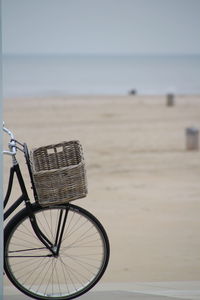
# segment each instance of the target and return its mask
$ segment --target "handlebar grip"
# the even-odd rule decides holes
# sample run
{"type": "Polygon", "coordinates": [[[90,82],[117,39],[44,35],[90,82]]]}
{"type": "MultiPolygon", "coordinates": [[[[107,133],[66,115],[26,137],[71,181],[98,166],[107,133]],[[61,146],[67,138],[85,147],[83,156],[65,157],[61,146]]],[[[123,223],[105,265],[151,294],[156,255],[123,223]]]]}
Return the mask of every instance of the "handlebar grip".
{"type": "Polygon", "coordinates": [[[7,133],[11,138],[12,139],[14,139],[14,135],[13,134],[10,130],[3,126],[3,131],[7,133]]]}

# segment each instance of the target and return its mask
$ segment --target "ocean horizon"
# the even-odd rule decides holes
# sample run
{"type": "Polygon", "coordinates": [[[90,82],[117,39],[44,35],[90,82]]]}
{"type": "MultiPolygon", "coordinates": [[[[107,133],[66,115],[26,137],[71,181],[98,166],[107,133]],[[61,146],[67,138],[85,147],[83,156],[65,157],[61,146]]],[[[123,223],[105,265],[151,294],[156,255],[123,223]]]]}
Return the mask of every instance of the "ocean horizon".
{"type": "Polygon", "coordinates": [[[126,95],[133,91],[140,95],[163,95],[168,93],[181,94],[200,94],[200,55],[3,55],[3,94],[4,98],[34,97],[55,97],[71,95],[126,95]]]}

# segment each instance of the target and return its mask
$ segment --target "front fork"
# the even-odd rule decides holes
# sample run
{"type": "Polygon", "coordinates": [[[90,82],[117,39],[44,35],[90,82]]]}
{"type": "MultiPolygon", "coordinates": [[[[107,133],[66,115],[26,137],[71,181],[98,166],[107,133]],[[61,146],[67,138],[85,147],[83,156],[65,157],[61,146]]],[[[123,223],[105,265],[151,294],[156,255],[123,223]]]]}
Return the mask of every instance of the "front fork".
{"type": "Polygon", "coordinates": [[[33,229],[35,233],[38,238],[42,243],[51,253],[52,254],[48,256],[51,256],[58,257],[62,240],[65,227],[68,213],[70,207],[66,205],[64,209],[60,209],[58,224],[57,226],[56,233],[55,241],[50,241],[48,237],[41,231],[38,225],[36,217],[32,208],[32,205],[29,200],[26,200],[26,205],[30,221],[33,229]]]}

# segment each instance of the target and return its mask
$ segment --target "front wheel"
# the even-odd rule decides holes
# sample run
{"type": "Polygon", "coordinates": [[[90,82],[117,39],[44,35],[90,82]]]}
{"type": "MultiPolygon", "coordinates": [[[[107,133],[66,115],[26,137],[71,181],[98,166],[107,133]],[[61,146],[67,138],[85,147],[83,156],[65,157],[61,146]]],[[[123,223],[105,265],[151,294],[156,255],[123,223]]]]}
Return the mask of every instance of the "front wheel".
{"type": "Polygon", "coordinates": [[[107,266],[109,258],[109,243],[108,238],[104,229],[98,220],[90,213],[84,209],[74,205],[61,205],[53,207],[43,208],[33,204],[33,209],[39,228],[52,243],[55,243],[61,216],[68,209],[67,220],[64,229],[59,255],[55,256],[48,250],[36,236],[32,228],[29,218],[25,209],[18,213],[8,224],[5,229],[4,256],[4,266],[6,274],[15,286],[25,294],[36,299],[55,299],[59,300],[63,299],[72,299],[81,295],[93,287],[99,280],[102,276],[107,266]]]}

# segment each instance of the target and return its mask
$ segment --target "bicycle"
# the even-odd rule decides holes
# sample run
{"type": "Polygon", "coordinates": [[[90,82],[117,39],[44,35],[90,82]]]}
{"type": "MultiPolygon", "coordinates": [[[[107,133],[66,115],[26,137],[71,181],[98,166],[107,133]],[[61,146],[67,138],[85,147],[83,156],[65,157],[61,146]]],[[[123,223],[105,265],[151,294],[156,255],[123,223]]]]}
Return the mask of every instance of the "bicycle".
{"type": "Polygon", "coordinates": [[[5,221],[23,202],[25,207],[11,217],[4,230],[4,269],[6,274],[15,287],[25,294],[36,299],[53,299],[57,300],[72,299],[82,295],[91,289],[100,279],[104,273],[108,265],[110,250],[108,237],[105,230],[96,217],[84,209],[70,202],[62,204],[50,205],[43,207],[38,203],[37,192],[34,182],[29,150],[26,144],[17,141],[12,132],[3,126],[3,130],[9,135],[10,139],[8,146],[9,150],[2,152],[12,157],[12,165],[10,169],[10,173],[7,190],[4,200],[4,209],[9,201],[13,185],[13,180],[16,175],[21,192],[21,196],[5,211],[4,216],[5,221]],[[30,200],[16,155],[18,150],[24,154],[26,164],[27,164],[33,195],[34,202],[30,200]]]}

